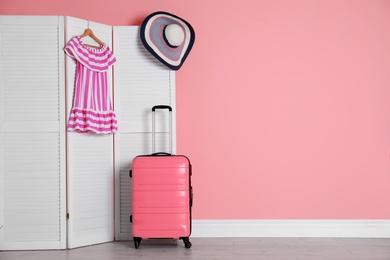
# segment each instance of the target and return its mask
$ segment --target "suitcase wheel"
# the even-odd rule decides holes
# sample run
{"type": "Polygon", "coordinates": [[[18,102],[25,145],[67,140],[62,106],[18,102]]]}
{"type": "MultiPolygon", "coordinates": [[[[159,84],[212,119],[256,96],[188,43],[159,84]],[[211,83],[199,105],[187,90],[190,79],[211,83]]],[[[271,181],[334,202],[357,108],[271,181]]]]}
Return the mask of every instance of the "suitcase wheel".
{"type": "Polygon", "coordinates": [[[192,244],[189,240],[189,237],[184,237],[183,239],[182,237],[185,247],[186,248],[191,248],[192,244]]]}
{"type": "Polygon", "coordinates": [[[135,237],[133,238],[134,242],[134,245],[136,249],[138,249],[141,242],[142,238],[135,237]]]}
{"type": "Polygon", "coordinates": [[[191,248],[192,244],[191,242],[187,242],[189,243],[185,243],[185,248],[191,248]]]}

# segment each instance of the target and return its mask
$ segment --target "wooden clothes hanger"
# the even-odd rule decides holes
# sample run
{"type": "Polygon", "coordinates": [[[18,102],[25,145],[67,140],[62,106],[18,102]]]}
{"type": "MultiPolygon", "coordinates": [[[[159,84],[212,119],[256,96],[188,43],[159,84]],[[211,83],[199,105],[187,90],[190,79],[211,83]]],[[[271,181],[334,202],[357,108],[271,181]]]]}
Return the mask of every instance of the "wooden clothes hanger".
{"type": "Polygon", "coordinates": [[[84,43],[84,45],[95,48],[99,48],[105,44],[98,38],[94,35],[93,31],[89,28],[87,28],[83,34],[78,37],[83,38],[87,36],[89,36],[90,37],[98,43],[99,43],[99,46],[88,44],[84,43]]]}

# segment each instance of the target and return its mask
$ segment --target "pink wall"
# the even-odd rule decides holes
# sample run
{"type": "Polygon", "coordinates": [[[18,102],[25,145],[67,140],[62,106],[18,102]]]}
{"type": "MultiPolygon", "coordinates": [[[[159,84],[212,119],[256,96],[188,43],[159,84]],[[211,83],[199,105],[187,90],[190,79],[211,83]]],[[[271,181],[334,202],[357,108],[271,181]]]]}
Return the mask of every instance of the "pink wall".
{"type": "Polygon", "coordinates": [[[385,0],[311,0],[250,0],[244,1],[206,0],[188,1],[166,0],[113,0],[109,1],[73,0],[60,1],[44,0],[0,0],[0,14],[68,15],[113,25],[139,25],[146,15],[157,10],[164,10],[182,17],[192,24],[196,32],[195,45],[183,67],[177,72],[177,108],[178,152],[190,156],[194,169],[193,179],[195,192],[194,219],[390,219],[390,2],[385,0]]]}

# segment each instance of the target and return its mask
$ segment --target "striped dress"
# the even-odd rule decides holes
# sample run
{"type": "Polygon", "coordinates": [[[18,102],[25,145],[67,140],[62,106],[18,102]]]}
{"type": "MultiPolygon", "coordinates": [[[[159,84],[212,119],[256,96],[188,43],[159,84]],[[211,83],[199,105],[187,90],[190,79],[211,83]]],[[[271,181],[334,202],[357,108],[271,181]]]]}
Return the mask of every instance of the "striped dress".
{"type": "Polygon", "coordinates": [[[68,131],[86,132],[93,132],[99,134],[104,134],[115,133],[118,129],[116,115],[112,108],[110,89],[108,83],[108,68],[116,62],[116,58],[108,46],[104,44],[98,49],[91,48],[83,44],[79,36],[74,36],[66,45],[64,49],[67,54],[76,60],[76,68],[73,104],[70,114],[68,124],[68,131]]]}

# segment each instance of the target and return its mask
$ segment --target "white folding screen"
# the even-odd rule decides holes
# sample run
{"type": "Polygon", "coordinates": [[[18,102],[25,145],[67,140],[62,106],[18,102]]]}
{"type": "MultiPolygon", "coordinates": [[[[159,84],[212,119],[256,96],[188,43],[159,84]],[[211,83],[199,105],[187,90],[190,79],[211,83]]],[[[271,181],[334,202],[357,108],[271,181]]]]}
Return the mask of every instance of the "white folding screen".
{"type": "Polygon", "coordinates": [[[66,248],[66,224],[65,215],[66,207],[65,194],[66,184],[64,112],[64,57],[61,49],[64,39],[63,17],[53,16],[34,17],[30,16],[0,16],[0,199],[0,250],[39,249],[66,248]]]}
{"type": "MultiPolygon", "coordinates": [[[[176,137],[175,90],[175,73],[164,66],[153,57],[143,46],[139,39],[139,26],[115,26],[114,31],[114,51],[118,60],[114,73],[115,109],[119,122],[119,133],[115,135],[115,148],[116,210],[116,240],[126,240],[132,238],[129,218],[131,214],[131,180],[129,176],[129,172],[133,158],[138,155],[152,153],[151,140],[151,110],[154,105],[169,105],[173,107],[173,116],[172,136],[176,137]]],[[[156,116],[156,151],[163,151],[168,152],[168,136],[169,124],[167,111],[157,111],[156,116]]],[[[172,152],[176,152],[176,141],[173,137],[172,152]]]]}
{"type": "MultiPolygon", "coordinates": [[[[68,132],[68,211],[69,215],[68,224],[68,247],[71,248],[93,244],[106,242],[114,240],[114,201],[113,134],[99,135],[92,133],[86,133],[68,132]]],[[[66,43],[74,36],[83,34],[86,28],[90,28],[99,39],[107,44],[112,50],[112,28],[111,26],[71,17],[66,17],[66,43]]],[[[67,118],[72,106],[76,66],[76,62],[67,55],[66,60],[67,109],[67,118]]],[[[111,67],[109,73],[109,85],[112,86],[111,67]]],[[[89,36],[82,39],[86,44],[89,39],[93,41],[89,36]]]]}
{"type": "MultiPolygon", "coordinates": [[[[129,221],[131,211],[130,172],[132,159],[137,155],[151,153],[151,109],[153,105],[164,104],[173,106],[173,153],[176,153],[175,98],[175,73],[161,64],[145,50],[139,39],[139,26],[121,26],[115,27],[72,17],[52,16],[0,16],[0,250],[39,249],[58,249],[71,248],[110,241],[131,239],[131,227],[129,221]],[[109,72],[113,93],[114,109],[118,117],[119,132],[114,135],[105,135],[70,133],[66,131],[67,120],[72,106],[75,74],[75,61],[64,54],[64,45],[73,36],[82,34],[87,27],[92,29],[95,35],[113,49],[117,62],[109,72]]],[[[168,114],[160,110],[157,114],[157,151],[168,151],[168,114]]]]}

